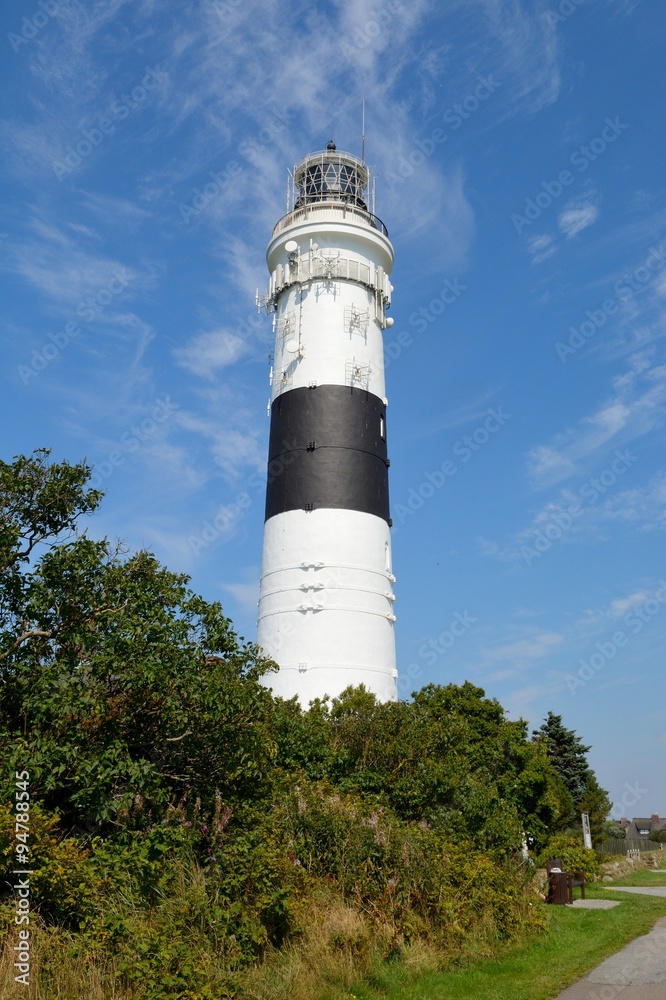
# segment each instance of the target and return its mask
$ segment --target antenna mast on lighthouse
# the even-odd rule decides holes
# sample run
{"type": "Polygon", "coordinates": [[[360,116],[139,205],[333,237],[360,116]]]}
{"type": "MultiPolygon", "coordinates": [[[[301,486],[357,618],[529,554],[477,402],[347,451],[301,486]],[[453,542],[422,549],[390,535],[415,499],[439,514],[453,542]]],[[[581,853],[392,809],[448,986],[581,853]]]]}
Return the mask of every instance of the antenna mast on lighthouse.
{"type": "Polygon", "coordinates": [[[362,138],[361,159],[364,164],[365,162],[365,100],[363,97],[362,106],[362,138]]]}

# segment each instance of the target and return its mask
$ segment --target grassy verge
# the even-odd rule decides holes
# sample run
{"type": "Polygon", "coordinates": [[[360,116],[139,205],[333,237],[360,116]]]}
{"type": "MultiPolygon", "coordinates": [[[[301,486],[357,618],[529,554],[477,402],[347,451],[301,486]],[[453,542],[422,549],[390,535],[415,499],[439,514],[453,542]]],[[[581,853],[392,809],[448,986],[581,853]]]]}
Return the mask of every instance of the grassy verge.
{"type": "MultiPolygon", "coordinates": [[[[649,931],[660,916],[666,915],[666,898],[622,895],[621,905],[609,910],[584,910],[548,906],[548,929],[546,933],[508,951],[502,961],[485,961],[468,968],[445,972],[410,975],[406,969],[398,965],[377,970],[370,985],[360,983],[350,991],[359,1000],[460,1000],[482,997],[486,1000],[548,1000],[579,979],[634,938],[649,931]]],[[[596,886],[588,892],[589,898],[608,898],[611,894],[596,886]]]]}
{"type": "Polygon", "coordinates": [[[656,871],[653,869],[644,869],[630,874],[622,878],[613,881],[613,885],[622,886],[666,886],[666,870],[656,871]]]}
{"type": "MultiPolygon", "coordinates": [[[[193,961],[204,968],[209,990],[187,992],[188,997],[204,1000],[242,997],[246,1000],[457,1000],[550,1000],[632,939],[649,931],[659,917],[666,915],[666,898],[607,892],[603,885],[588,886],[588,897],[612,899],[620,904],[609,910],[586,910],[552,906],[543,908],[548,930],[512,947],[494,944],[487,936],[468,948],[468,960],[458,968],[442,972],[443,953],[425,945],[413,945],[388,962],[379,957],[387,953],[360,914],[338,903],[313,912],[306,931],[298,945],[274,953],[271,960],[241,975],[236,990],[216,990],[215,956],[198,952],[193,937],[193,961]],[[502,957],[491,960],[487,956],[494,947],[502,957]]],[[[115,979],[116,967],[106,954],[72,950],[75,936],[55,929],[39,929],[34,938],[33,972],[47,972],[48,983],[35,973],[28,989],[13,982],[12,953],[7,948],[0,959],[0,1000],[133,1000],[153,993],[124,987],[115,979]]],[[[666,873],[654,875],[642,870],[614,884],[660,884],[666,873]]],[[[385,941],[391,940],[390,928],[386,928],[385,941]]],[[[184,998],[185,994],[176,990],[173,997],[184,998]]],[[[535,898],[534,907],[544,906],[535,898]]]]}
{"type": "Polygon", "coordinates": [[[640,869],[630,873],[622,878],[615,879],[613,884],[619,886],[666,886],[666,857],[658,869],[640,869]]]}

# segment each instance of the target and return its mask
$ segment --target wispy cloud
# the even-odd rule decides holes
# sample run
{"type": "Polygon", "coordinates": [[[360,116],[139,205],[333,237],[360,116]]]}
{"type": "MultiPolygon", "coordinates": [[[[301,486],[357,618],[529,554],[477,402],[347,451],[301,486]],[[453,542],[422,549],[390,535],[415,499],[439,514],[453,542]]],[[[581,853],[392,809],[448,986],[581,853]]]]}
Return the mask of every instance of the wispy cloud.
{"type": "Polygon", "coordinates": [[[221,329],[213,331],[202,333],[193,338],[184,348],[176,348],[173,352],[178,364],[183,368],[199,376],[210,380],[214,378],[220,370],[235,363],[248,353],[248,343],[237,335],[227,330],[221,329]]]}
{"type": "Polygon", "coordinates": [[[591,225],[597,220],[599,213],[598,207],[593,201],[585,200],[585,201],[569,203],[561,213],[558,219],[558,224],[561,231],[569,238],[573,237],[591,225]]]}
{"type": "Polygon", "coordinates": [[[645,591],[639,591],[622,598],[618,598],[611,602],[610,609],[610,615],[614,618],[622,618],[629,610],[637,605],[641,604],[651,596],[645,591]]]}
{"type": "Polygon", "coordinates": [[[494,389],[488,389],[477,396],[473,399],[469,399],[462,404],[444,412],[441,419],[417,429],[413,435],[418,438],[427,437],[460,427],[466,426],[474,422],[478,422],[487,417],[489,408],[494,399],[496,399],[498,390],[494,389]]]}
{"type": "Polygon", "coordinates": [[[560,489],[556,497],[546,503],[533,514],[528,524],[500,542],[481,537],[476,540],[481,555],[506,563],[514,571],[531,566],[538,554],[534,544],[539,539],[544,553],[554,545],[559,546],[591,541],[607,542],[612,531],[618,525],[628,526],[640,532],[652,532],[666,529],[666,474],[661,473],[650,478],[647,483],[629,488],[614,485],[608,489],[599,483],[602,493],[587,481],[580,490],[560,489]],[[571,509],[577,510],[572,518],[571,509]]]}
{"type": "Polygon", "coordinates": [[[567,689],[560,673],[550,672],[549,679],[544,682],[527,684],[505,694],[503,700],[508,714],[516,718],[525,718],[533,725],[538,725],[539,719],[535,717],[536,704],[541,702],[542,706],[539,710],[545,717],[547,709],[553,704],[553,699],[561,692],[567,689]],[[543,704],[545,699],[549,699],[544,708],[543,704]]]}
{"type": "Polygon", "coordinates": [[[528,470],[530,478],[536,489],[543,488],[554,484],[573,475],[579,469],[582,462],[596,453],[616,437],[626,426],[632,414],[631,408],[619,402],[611,402],[601,407],[593,414],[583,419],[577,427],[558,435],[553,445],[537,445],[528,454],[528,470]]]}
{"type": "Polygon", "coordinates": [[[628,471],[640,468],[635,442],[664,424],[666,413],[666,365],[652,364],[654,353],[632,355],[628,369],[613,380],[613,393],[591,413],[547,443],[533,447],[528,453],[527,472],[533,488],[542,491],[557,486],[557,492],[535,511],[526,525],[500,541],[482,537],[476,540],[481,554],[511,565],[513,571],[528,567],[554,544],[571,544],[583,538],[605,540],[615,525],[628,525],[638,531],[652,531],[666,528],[666,474],[659,472],[640,485],[625,485],[623,478],[628,471]],[[579,477],[573,484],[564,486],[564,481],[579,477]]]}
{"type": "Polygon", "coordinates": [[[528,242],[528,251],[532,257],[532,263],[536,265],[540,264],[554,254],[557,248],[552,237],[548,234],[542,234],[531,237],[528,242]]]}
{"type": "Polygon", "coordinates": [[[561,84],[560,62],[556,26],[543,16],[543,9],[527,10],[520,0],[458,0],[454,8],[461,17],[465,18],[470,31],[476,30],[477,38],[468,40],[471,51],[482,57],[486,67],[507,83],[502,102],[504,116],[519,114],[533,115],[552,104],[558,97],[561,84]],[[481,45],[478,34],[479,22],[484,24],[488,37],[488,45],[481,45]]]}
{"type": "Polygon", "coordinates": [[[666,473],[658,473],[642,486],[624,489],[609,498],[603,506],[607,519],[630,524],[643,531],[666,530],[666,473]]]}
{"type": "Polygon", "coordinates": [[[213,389],[201,391],[196,394],[197,409],[180,409],[175,419],[181,429],[194,436],[193,445],[197,437],[205,449],[200,457],[201,465],[211,471],[211,458],[216,468],[221,470],[229,481],[238,482],[242,475],[255,471],[263,471],[265,464],[265,431],[259,422],[256,411],[249,408],[239,389],[232,391],[229,386],[217,386],[213,389]]]}
{"type": "Polygon", "coordinates": [[[507,664],[507,668],[491,675],[489,679],[504,679],[519,674],[534,662],[548,657],[563,644],[565,638],[562,633],[541,630],[535,626],[522,626],[514,637],[495,646],[480,648],[479,654],[486,665],[507,664]]]}
{"type": "Polygon", "coordinates": [[[647,584],[643,579],[641,588],[624,594],[599,607],[589,607],[582,610],[573,623],[571,630],[571,638],[576,642],[587,641],[614,627],[635,608],[640,608],[650,601],[649,606],[653,603],[655,593],[660,592],[662,585],[662,580],[651,580],[647,584]]]}
{"type": "Polygon", "coordinates": [[[651,364],[654,356],[644,352],[631,357],[628,371],[613,380],[613,392],[590,414],[581,418],[577,424],[557,434],[551,442],[535,445],[527,455],[527,475],[535,489],[543,489],[584,471],[612,448],[635,440],[661,424],[666,414],[666,365],[651,364]]]}
{"type": "Polygon", "coordinates": [[[112,297],[116,305],[126,298],[126,293],[149,289],[154,283],[153,276],[147,273],[141,274],[124,261],[102,254],[95,234],[71,233],[34,215],[28,219],[25,237],[8,243],[1,265],[3,269],[21,277],[62,315],[80,306],[83,313],[87,297],[97,295],[116,278],[118,290],[112,297]]]}
{"type": "Polygon", "coordinates": [[[502,703],[514,717],[522,717],[533,704],[564,689],[564,684],[559,666],[570,639],[569,630],[554,630],[540,627],[536,624],[525,624],[521,621],[508,623],[498,628],[500,635],[496,642],[482,644],[474,655],[475,670],[479,683],[492,686],[493,690],[502,689],[502,703]]]}

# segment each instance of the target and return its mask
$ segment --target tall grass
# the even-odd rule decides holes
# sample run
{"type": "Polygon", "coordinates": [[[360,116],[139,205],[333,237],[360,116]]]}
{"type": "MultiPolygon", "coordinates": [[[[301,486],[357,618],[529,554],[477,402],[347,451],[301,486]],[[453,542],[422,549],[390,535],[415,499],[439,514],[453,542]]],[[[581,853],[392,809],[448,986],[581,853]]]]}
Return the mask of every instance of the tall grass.
{"type": "Polygon", "coordinates": [[[66,932],[56,929],[49,931],[42,927],[33,925],[31,939],[30,981],[28,987],[15,981],[16,970],[13,966],[14,960],[13,946],[16,940],[14,935],[8,933],[0,958],[0,1000],[131,1000],[131,994],[117,982],[114,962],[112,958],[101,951],[90,950],[78,955],[72,954],[70,941],[66,932]]]}
{"type": "MultiPolygon", "coordinates": [[[[486,1000],[548,1000],[636,936],[649,930],[659,916],[666,915],[666,899],[622,894],[621,905],[611,910],[589,911],[547,906],[547,932],[515,942],[493,940],[486,930],[470,936],[465,948],[447,950],[421,939],[395,946],[394,928],[324,892],[305,910],[301,935],[283,948],[267,948],[262,960],[229,979],[223,953],[203,944],[194,931],[191,940],[192,958],[206,987],[174,991],[174,1000],[339,1000],[422,1000],[465,1000],[481,995],[486,1000]]],[[[145,983],[123,981],[117,961],[101,949],[81,948],[75,933],[37,925],[34,934],[31,984],[28,988],[13,981],[12,935],[8,936],[0,958],[0,1000],[136,1000],[152,996],[145,983]]],[[[609,897],[601,887],[590,887],[590,896],[609,897]]]]}

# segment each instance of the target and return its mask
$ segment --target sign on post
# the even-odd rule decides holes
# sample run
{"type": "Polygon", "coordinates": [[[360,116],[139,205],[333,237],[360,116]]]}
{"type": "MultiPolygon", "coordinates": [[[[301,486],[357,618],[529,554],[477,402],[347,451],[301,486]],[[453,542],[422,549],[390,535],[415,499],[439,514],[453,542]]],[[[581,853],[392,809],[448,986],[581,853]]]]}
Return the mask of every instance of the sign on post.
{"type": "Polygon", "coordinates": [[[588,813],[583,812],[581,815],[582,817],[582,822],[584,845],[587,849],[592,849],[592,840],[588,813]]]}

